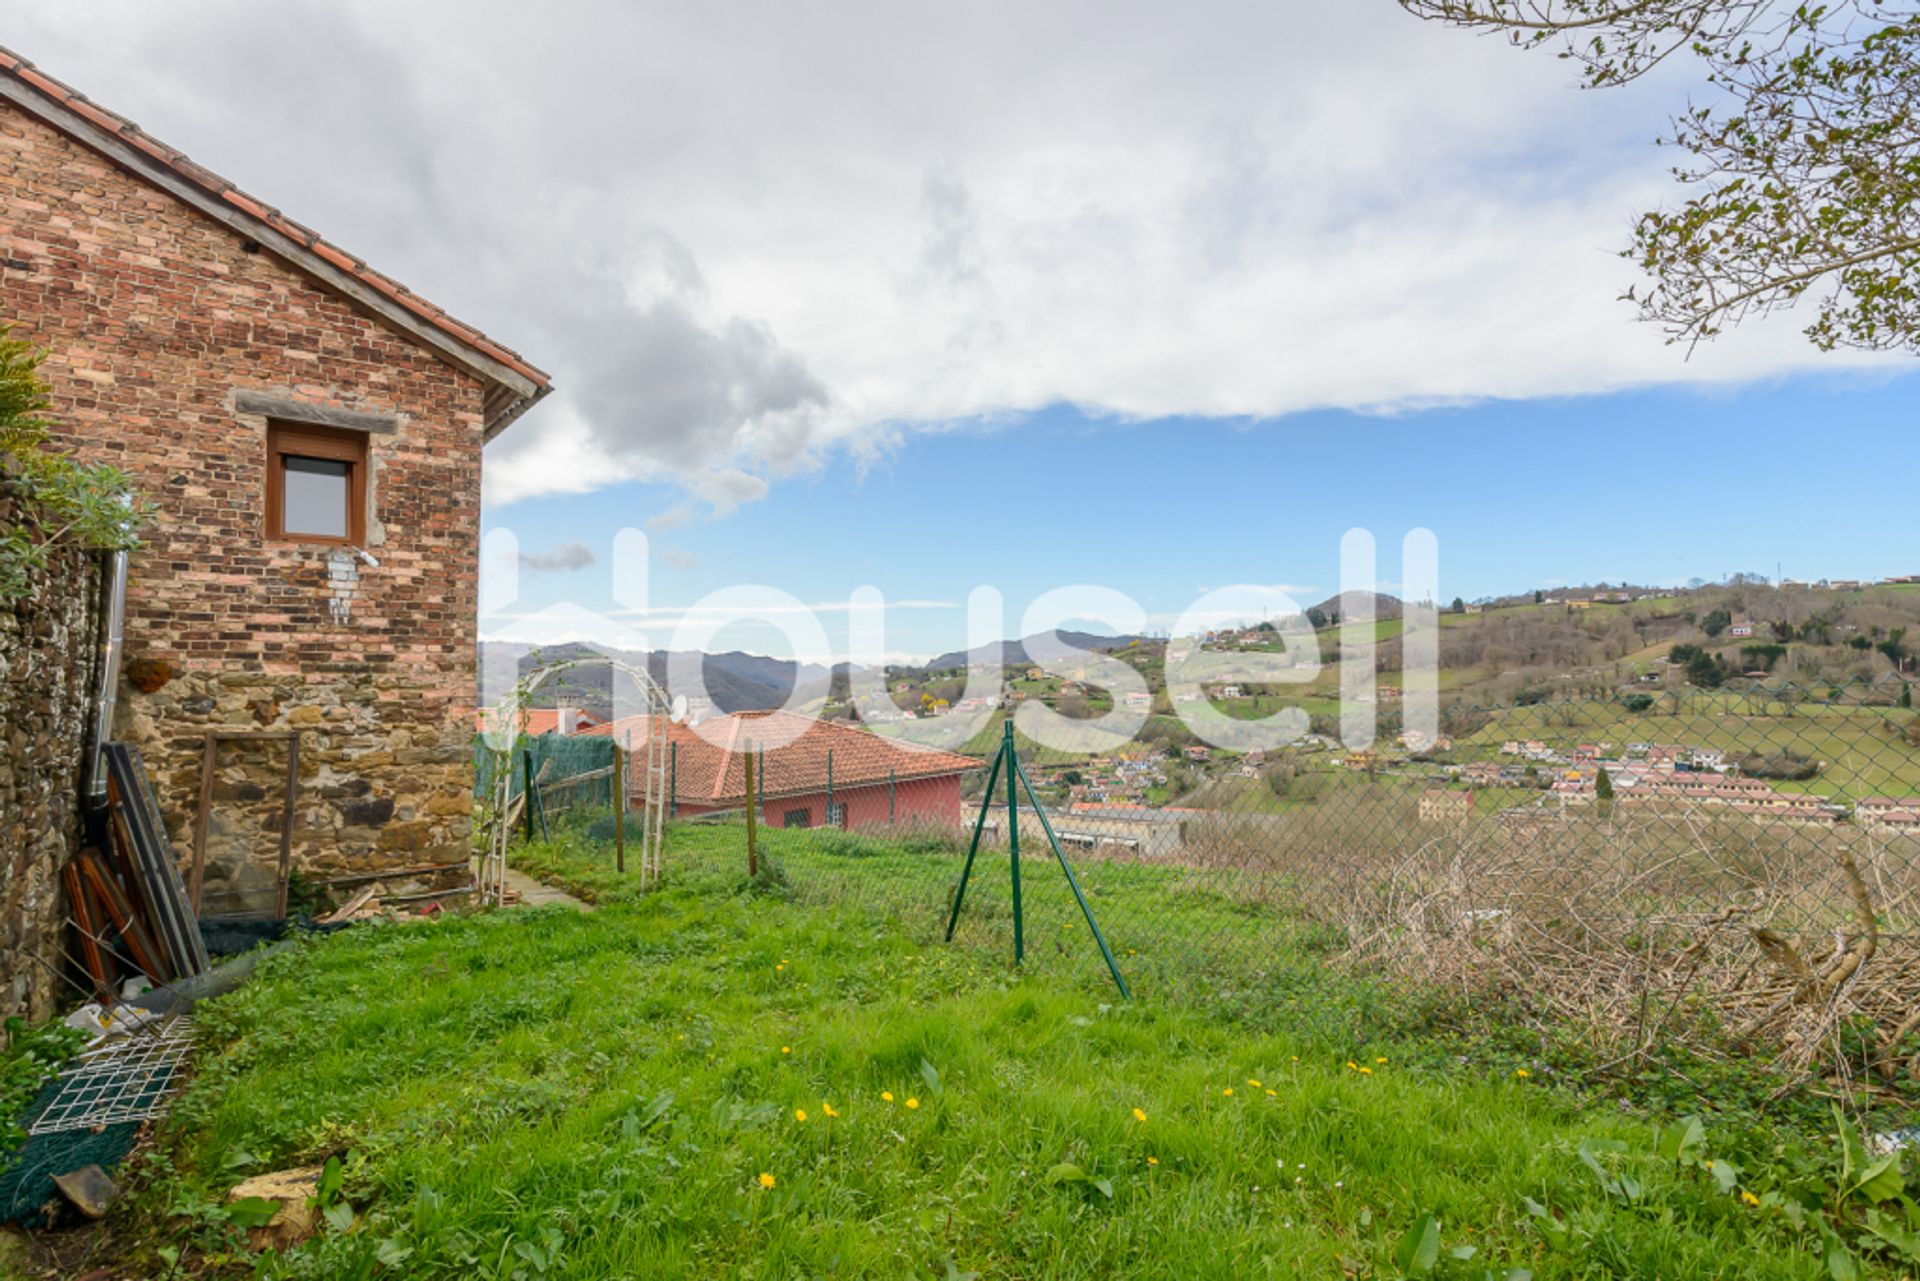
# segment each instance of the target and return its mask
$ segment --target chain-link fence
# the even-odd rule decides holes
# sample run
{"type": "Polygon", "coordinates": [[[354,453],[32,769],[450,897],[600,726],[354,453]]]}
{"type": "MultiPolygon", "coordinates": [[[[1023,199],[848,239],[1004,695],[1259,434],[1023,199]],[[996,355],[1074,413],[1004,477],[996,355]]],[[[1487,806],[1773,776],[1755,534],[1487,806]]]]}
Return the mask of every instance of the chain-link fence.
{"type": "Polygon", "coordinates": [[[484,801],[494,797],[497,772],[506,768],[511,774],[502,798],[528,839],[551,836],[554,819],[580,811],[608,811],[619,807],[622,798],[614,741],[610,738],[550,733],[516,736],[510,745],[498,747],[476,737],[474,798],[484,801]]]}
{"type": "MultiPolygon", "coordinates": [[[[1074,883],[1136,994],[1176,994],[1201,988],[1309,1009],[1337,992],[1341,1016],[1362,1022],[1424,1017],[1439,1005],[1464,1017],[1520,1021],[1589,1039],[1594,1054],[1628,1056],[1678,1038],[1738,1048],[1798,1065],[1845,1063],[1920,1078],[1920,726],[1910,685],[1898,680],[1873,685],[1699,689],[1684,686],[1492,708],[1443,707],[1438,734],[1405,733],[1385,703],[1375,744],[1351,750],[1317,717],[1315,734],[1273,752],[1222,752],[1179,733],[1105,755],[1078,757],[1042,749],[1018,735],[1019,928],[1027,966],[1106,976],[1074,883]]],[[[912,784],[851,773],[806,775],[807,752],[765,752],[761,779],[778,779],[778,794],[756,793],[755,855],[799,897],[865,904],[944,932],[975,822],[982,832],[955,938],[1012,952],[1016,919],[1005,771],[985,797],[987,768],[912,784]]],[[[685,795],[666,866],[746,871],[745,807],[688,820],[685,795]]]]}

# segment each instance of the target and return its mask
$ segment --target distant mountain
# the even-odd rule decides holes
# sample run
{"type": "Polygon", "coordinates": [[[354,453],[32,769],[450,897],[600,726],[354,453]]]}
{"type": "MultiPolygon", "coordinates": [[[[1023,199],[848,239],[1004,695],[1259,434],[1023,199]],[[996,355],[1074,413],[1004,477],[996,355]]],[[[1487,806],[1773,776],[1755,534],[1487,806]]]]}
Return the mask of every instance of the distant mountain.
{"type": "MultiPolygon", "coordinates": [[[[715,707],[724,712],[780,707],[798,681],[804,691],[817,685],[823,688],[831,673],[827,667],[734,651],[701,656],[703,677],[715,707]]],[[[544,707],[577,706],[604,716],[612,710],[614,673],[605,665],[588,665],[553,678],[533,695],[532,704],[544,707]]],[[[515,655],[517,670],[524,675],[546,665],[603,655],[588,645],[568,643],[537,647],[518,643],[482,642],[482,662],[487,654],[502,648],[515,655]]],[[[670,651],[635,652],[613,651],[612,656],[635,667],[641,667],[673,694],[691,692],[671,689],[668,673],[670,651]]]]}
{"type": "MultiPolygon", "coordinates": [[[[968,651],[956,651],[943,654],[916,668],[901,667],[895,670],[944,671],[965,668],[973,661],[988,663],[998,660],[1004,668],[1023,668],[1031,664],[1028,645],[1038,637],[1029,637],[1024,640],[998,642],[968,651]]],[[[1147,638],[1130,635],[1105,635],[1066,630],[1054,632],[1063,644],[1079,649],[1111,651],[1123,648],[1133,641],[1147,638]]]]}

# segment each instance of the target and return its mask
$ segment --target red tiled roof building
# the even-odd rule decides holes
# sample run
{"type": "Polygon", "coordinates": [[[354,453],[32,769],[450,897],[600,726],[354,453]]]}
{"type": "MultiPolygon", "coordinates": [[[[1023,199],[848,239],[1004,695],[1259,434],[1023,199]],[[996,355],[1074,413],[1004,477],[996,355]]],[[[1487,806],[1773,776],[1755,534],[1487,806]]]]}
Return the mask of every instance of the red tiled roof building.
{"type": "MultiPolygon", "coordinates": [[[[756,785],[762,820],[776,826],[857,828],[891,822],[954,825],[962,821],[960,778],[983,764],[971,757],[906,743],[840,723],[778,711],[739,712],[693,727],[677,724],[669,726],[675,809],[682,816],[741,809],[748,804],[746,758],[752,752],[763,774],[756,785]]],[[[610,734],[631,749],[630,794],[637,799],[643,792],[647,718],[635,717],[581,730],[584,735],[610,734]]]]}

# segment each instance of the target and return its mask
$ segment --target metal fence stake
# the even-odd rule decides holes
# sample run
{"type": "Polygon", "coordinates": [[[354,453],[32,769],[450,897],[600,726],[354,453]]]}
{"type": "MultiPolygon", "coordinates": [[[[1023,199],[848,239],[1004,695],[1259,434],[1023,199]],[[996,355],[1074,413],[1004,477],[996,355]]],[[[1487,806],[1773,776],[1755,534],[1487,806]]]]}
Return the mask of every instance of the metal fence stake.
{"type": "Polygon", "coordinates": [[[992,800],[994,788],[1000,772],[1004,757],[996,752],[983,795],[980,809],[977,816],[959,884],[956,890],[945,935],[946,942],[952,941],[967,886],[979,846],[987,812],[992,800]]]}
{"type": "Polygon", "coordinates": [[[1003,724],[1004,731],[1002,750],[1006,763],[1005,767],[1008,804],[1012,906],[1014,925],[1015,961],[1017,966],[1024,961],[1024,940],[1017,809],[1016,773],[1018,768],[1012,719],[1008,718],[1003,724]]]}

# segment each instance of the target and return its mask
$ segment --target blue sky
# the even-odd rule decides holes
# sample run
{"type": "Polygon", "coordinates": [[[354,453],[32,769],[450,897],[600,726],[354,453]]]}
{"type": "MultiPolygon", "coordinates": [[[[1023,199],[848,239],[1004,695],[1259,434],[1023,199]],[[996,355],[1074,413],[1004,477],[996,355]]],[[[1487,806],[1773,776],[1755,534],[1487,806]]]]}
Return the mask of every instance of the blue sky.
{"type": "MultiPolygon", "coordinates": [[[[1121,589],[1159,619],[1176,614],[1205,590],[1235,583],[1292,585],[1306,604],[1336,590],[1340,535],[1358,525],[1376,534],[1382,579],[1394,581],[1400,537],[1421,525],[1439,537],[1442,597],[1486,595],[1599,580],[1668,584],[1744,571],[1808,578],[1920,573],[1920,524],[1911,517],[1920,376],[1799,376],[1732,390],[1654,389],[1594,396],[1480,403],[1383,416],[1329,410],[1260,421],[1185,418],[1121,423],[1065,407],[913,437],[865,466],[848,455],[775,486],[762,501],[654,534],[650,604],[665,617],[718,587],[765,583],[809,603],[844,602],[856,586],[876,585],[890,601],[939,602],[889,611],[888,649],[924,655],[962,646],[966,593],[984,583],[1003,593],[1010,635],[1029,601],[1048,589],[1085,582],[1121,589]]],[[[677,505],[674,488],[629,483],[594,493],[489,506],[488,528],[507,527],[535,555],[577,541],[596,553],[596,563],[576,570],[522,573],[522,609],[566,601],[607,609],[611,536],[677,505]]],[[[779,652],[778,637],[744,623],[725,632],[720,647],[779,652]]],[[[841,616],[822,613],[833,646],[845,652],[841,616]]]]}

